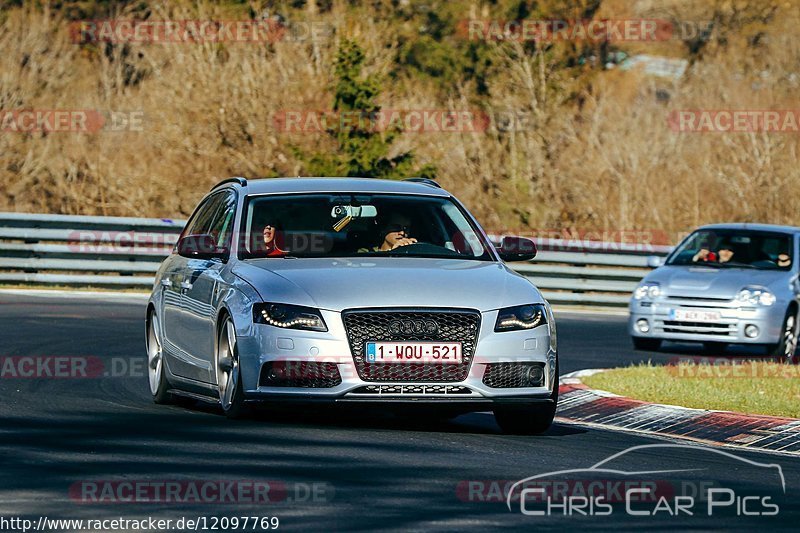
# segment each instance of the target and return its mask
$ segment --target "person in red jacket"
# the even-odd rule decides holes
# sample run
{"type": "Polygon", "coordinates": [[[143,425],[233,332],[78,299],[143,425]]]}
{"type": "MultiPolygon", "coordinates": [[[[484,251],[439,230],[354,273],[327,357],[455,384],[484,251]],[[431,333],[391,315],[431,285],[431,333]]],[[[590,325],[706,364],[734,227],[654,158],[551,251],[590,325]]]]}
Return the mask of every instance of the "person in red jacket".
{"type": "Polygon", "coordinates": [[[277,221],[271,221],[266,223],[263,229],[263,238],[264,248],[263,252],[266,257],[281,257],[286,255],[287,251],[282,249],[279,244],[281,229],[281,224],[277,221]]]}
{"type": "Polygon", "coordinates": [[[729,245],[722,244],[717,252],[711,251],[706,248],[699,250],[694,256],[692,260],[696,263],[727,263],[733,258],[734,252],[729,245]]]}

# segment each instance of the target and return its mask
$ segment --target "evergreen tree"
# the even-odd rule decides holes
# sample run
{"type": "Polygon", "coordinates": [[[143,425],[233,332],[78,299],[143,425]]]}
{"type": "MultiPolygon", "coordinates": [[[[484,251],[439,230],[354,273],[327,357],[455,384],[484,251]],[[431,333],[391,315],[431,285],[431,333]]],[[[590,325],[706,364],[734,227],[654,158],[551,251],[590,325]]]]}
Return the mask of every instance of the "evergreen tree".
{"type": "Polygon", "coordinates": [[[373,177],[391,179],[401,179],[413,176],[435,178],[435,168],[429,165],[416,169],[412,152],[405,152],[389,158],[392,145],[400,133],[400,128],[391,126],[384,131],[374,127],[381,108],[377,101],[381,89],[379,79],[374,76],[361,76],[365,55],[358,43],[352,40],[343,40],[339,46],[335,66],[336,84],[333,110],[335,117],[342,117],[326,131],[336,142],[338,149],[336,154],[317,154],[308,159],[309,170],[312,175],[373,177]]]}

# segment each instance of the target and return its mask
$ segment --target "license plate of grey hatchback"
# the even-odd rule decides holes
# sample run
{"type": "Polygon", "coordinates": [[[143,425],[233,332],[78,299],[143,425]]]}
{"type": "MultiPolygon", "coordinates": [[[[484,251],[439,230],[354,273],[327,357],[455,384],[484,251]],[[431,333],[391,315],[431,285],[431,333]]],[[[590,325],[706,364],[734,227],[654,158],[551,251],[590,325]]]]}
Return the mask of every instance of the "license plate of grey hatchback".
{"type": "Polygon", "coordinates": [[[406,364],[415,363],[438,364],[459,364],[463,362],[462,344],[455,342],[366,342],[366,363],[387,363],[406,364]]]}

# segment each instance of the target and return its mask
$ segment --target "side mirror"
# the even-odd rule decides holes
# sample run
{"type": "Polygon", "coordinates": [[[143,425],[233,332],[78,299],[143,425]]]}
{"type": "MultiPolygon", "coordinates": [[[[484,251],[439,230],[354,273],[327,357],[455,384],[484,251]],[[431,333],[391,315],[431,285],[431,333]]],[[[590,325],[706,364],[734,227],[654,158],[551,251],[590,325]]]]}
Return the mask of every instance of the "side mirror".
{"type": "Polygon", "coordinates": [[[177,244],[177,253],[181,256],[194,259],[203,259],[222,258],[227,254],[227,250],[221,249],[217,247],[214,237],[210,234],[194,234],[192,235],[187,235],[180,239],[177,244]]]}
{"type": "Polygon", "coordinates": [[[654,269],[659,267],[663,265],[664,264],[664,260],[665,259],[660,256],[648,256],[647,261],[647,266],[654,269]]]}
{"type": "Polygon", "coordinates": [[[508,262],[517,261],[528,261],[532,259],[536,256],[537,250],[535,242],[527,238],[512,236],[504,236],[500,245],[497,249],[501,259],[508,262]]]}

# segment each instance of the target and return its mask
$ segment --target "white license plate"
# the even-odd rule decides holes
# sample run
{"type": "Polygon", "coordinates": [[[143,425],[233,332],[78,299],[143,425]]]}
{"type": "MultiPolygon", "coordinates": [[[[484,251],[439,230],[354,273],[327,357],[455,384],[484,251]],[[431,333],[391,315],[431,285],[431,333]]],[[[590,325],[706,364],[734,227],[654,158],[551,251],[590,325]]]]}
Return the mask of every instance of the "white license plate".
{"type": "Polygon", "coordinates": [[[721,313],[714,311],[691,310],[675,309],[671,309],[669,315],[671,320],[694,322],[717,322],[721,320],[721,313]]]}
{"type": "Polygon", "coordinates": [[[367,342],[365,351],[367,363],[397,363],[456,364],[463,363],[462,343],[420,342],[367,342]]]}

